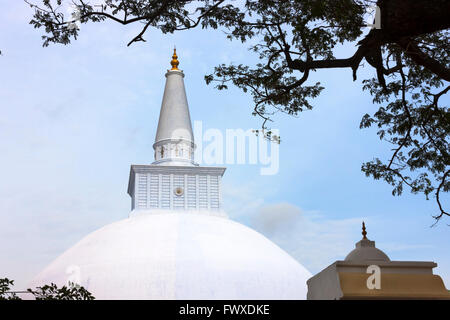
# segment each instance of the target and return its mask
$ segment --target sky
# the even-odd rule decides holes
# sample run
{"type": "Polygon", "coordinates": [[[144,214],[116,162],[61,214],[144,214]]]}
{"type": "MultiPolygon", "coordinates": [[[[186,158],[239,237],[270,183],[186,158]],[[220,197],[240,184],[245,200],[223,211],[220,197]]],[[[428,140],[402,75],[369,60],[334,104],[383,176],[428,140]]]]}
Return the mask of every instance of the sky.
{"type": "MultiPolygon", "coordinates": [[[[255,63],[255,55],[247,50],[248,45],[229,41],[221,31],[191,30],[165,36],[157,30],[149,30],[145,36],[147,41],[125,46],[139,31],[139,25],[123,26],[111,23],[82,25],[79,38],[68,46],[54,45],[42,48],[41,32],[28,25],[32,12],[23,1],[0,1],[0,109],[0,276],[16,280],[16,289],[24,289],[32,278],[59,255],[89,233],[105,225],[128,217],[131,203],[126,191],[130,164],[150,164],[153,160],[153,145],[165,81],[165,75],[175,44],[183,72],[192,121],[202,121],[203,129],[217,129],[224,133],[228,129],[259,129],[261,120],[252,116],[252,97],[235,88],[219,91],[205,84],[204,76],[220,63],[255,63]]],[[[367,178],[361,171],[361,164],[376,157],[388,159],[391,147],[379,140],[374,129],[359,130],[362,115],[378,110],[367,93],[362,92],[360,80],[353,82],[350,70],[320,70],[311,76],[310,82],[320,81],[326,88],[319,98],[313,100],[314,109],[293,117],[281,114],[275,116],[271,126],[279,130],[281,136],[279,172],[274,175],[260,175],[261,165],[249,164],[228,165],[223,180],[223,204],[229,217],[262,233],[289,253],[314,274],[336,261],[344,259],[361,237],[361,221],[366,221],[368,237],[393,260],[433,261],[439,264],[435,271],[450,289],[450,221],[443,221],[431,228],[437,205],[421,196],[406,193],[400,197],[393,197],[387,184],[367,178]]],[[[338,55],[348,57],[355,48],[349,46],[338,49],[338,55]]],[[[372,70],[362,68],[358,73],[359,79],[374,75],[372,70]]],[[[449,195],[444,194],[443,203],[449,204],[449,195]]]]}

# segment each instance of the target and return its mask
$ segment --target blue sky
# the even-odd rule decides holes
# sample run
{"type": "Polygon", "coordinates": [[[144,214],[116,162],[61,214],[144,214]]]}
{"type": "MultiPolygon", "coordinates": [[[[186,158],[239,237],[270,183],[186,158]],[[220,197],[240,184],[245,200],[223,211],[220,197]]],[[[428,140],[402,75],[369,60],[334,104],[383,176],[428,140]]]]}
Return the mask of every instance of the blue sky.
{"type": "MultiPolygon", "coordinates": [[[[153,29],[145,35],[146,41],[126,47],[127,42],[139,31],[139,25],[124,27],[109,23],[82,25],[79,39],[68,46],[54,45],[43,49],[41,45],[41,32],[28,25],[32,11],[23,2],[0,0],[0,49],[4,53],[0,58],[0,213],[2,231],[0,235],[0,275],[15,279],[18,287],[23,288],[34,275],[65,250],[90,232],[104,225],[127,217],[130,210],[130,200],[126,192],[130,164],[147,164],[153,161],[153,143],[165,81],[164,74],[168,68],[173,46],[177,46],[181,69],[184,73],[192,120],[202,120],[204,129],[258,128],[262,122],[251,115],[252,97],[234,88],[218,92],[202,80],[219,63],[251,63],[256,59],[241,43],[228,41],[220,31],[193,30],[166,36],[153,29]]],[[[224,177],[224,205],[230,217],[263,233],[295,257],[313,273],[344,257],[361,237],[361,221],[365,219],[369,237],[394,260],[435,261],[439,266],[435,270],[450,289],[449,221],[443,221],[432,228],[435,203],[407,193],[401,197],[393,197],[389,185],[365,177],[360,170],[361,164],[376,156],[385,159],[389,156],[389,145],[380,142],[374,130],[359,130],[361,116],[376,110],[369,95],[362,92],[360,82],[352,82],[350,70],[324,70],[313,74],[311,81],[320,80],[326,89],[314,103],[315,108],[295,118],[277,114],[273,127],[281,130],[280,173],[270,176],[260,176],[258,165],[229,165],[224,177]]],[[[339,53],[346,57],[354,48],[344,46],[339,53]]],[[[360,69],[359,78],[372,74],[370,70],[360,69]]],[[[444,203],[449,204],[449,196],[444,194],[444,203]]]]}

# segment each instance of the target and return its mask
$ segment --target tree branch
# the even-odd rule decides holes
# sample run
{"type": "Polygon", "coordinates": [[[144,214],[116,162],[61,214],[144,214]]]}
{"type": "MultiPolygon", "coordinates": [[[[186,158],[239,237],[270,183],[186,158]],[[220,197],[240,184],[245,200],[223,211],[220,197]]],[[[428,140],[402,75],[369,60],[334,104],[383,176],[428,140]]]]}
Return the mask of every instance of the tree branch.
{"type": "Polygon", "coordinates": [[[450,70],[443,64],[434,59],[427,55],[410,39],[402,39],[397,42],[404,51],[405,54],[413,60],[416,64],[423,66],[437,75],[441,78],[447,81],[450,81],[450,70]]]}

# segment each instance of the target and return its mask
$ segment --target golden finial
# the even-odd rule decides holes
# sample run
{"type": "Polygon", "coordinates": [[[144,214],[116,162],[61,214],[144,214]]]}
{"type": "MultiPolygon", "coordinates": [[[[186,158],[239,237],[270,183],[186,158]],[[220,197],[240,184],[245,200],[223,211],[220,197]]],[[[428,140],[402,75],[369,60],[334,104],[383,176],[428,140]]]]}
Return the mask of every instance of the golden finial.
{"type": "Polygon", "coordinates": [[[366,239],[367,240],[366,234],[367,235],[366,229],[364,221],[362,223],[362,231],[363,239],[366,239]]]}
{"type": "Polygon", "coordinates": [[[174,48],[174,54],[173,54],[171,62],[172,68],[171,70],[180,70],[178,69],[179,61],[177,59],[178,57],[176,53],[176,48],[174,48]]]}

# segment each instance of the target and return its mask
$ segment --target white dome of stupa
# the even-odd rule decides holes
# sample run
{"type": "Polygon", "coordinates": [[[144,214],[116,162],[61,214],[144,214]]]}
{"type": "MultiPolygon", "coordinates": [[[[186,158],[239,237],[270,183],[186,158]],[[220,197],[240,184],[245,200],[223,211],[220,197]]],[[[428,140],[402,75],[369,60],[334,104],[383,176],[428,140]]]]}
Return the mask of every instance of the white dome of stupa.
{"type": "Polygon", "coordinates": [[[61,255],[38,275],[31,283],[31,288],[53,282],[60,286],[66,284],[68,280],[76,280],[98,299],[305,299],[307,291],[306,281],[312,276],[304,267],[276,245],[259,233],[241,224],[226,218],[207,214],[172,213],[140,214],[108,225],[88,235],[61,255]]]}

